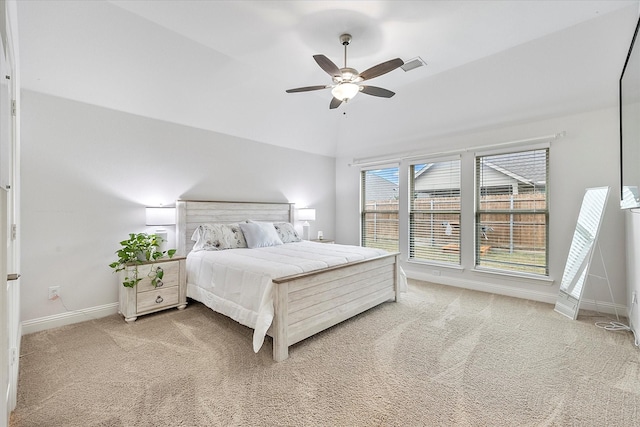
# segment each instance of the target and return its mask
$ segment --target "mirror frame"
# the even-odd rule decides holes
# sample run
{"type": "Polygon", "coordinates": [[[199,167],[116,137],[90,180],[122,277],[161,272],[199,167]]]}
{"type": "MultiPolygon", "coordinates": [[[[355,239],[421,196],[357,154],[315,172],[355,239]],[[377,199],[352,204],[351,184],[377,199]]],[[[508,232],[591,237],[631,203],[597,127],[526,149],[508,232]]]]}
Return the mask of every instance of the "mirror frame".
{"type": "Polygon", "coordinates": [[[623,100],[625,84],[629,85],[629,80],[638,93],[636,94],[640,100],[640,70],[628,70],[629,63],[636,64],[640,64],[640,47],[635,48],[635,44],[640,26],[640,18],[637,23],[628,53],[624,64],[619,83],[620,155],[620,209],[640,208],[640,133],[628,132],[628,125],[625,130],[625,124],[636,124],[640,123],[640,107],[635,112],[623,104],[623,100]],[[625,174],[625,155],[627,158],[627,164],[631,163],[635,164],[634,159],[637,160],[637,166],[625,174]]]}
{"type": "Polygon", "coordinates": [[[596,247],[599,251],[598,238],[608,199],[610,187],[586,188],[581,206],[560,286],[555,311],[576,321],[584,289],[590,275],[589,270],[596,247]]]}

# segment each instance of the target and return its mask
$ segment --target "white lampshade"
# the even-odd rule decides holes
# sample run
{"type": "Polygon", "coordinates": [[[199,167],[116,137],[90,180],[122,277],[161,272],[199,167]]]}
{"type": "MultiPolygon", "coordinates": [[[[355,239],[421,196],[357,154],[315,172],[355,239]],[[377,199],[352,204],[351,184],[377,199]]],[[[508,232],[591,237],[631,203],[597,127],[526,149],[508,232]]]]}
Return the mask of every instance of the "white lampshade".
{"type": "Polygon", "coordinates": [[[154,226],[169,225],[176,225],[176,207],[146,207],[146,225],[154,226]]]}
{"type": "Polygon", "coordinates": [[[360,89],[359,85],[353,83],[345,82],[346,83],[341,83],[334,87],[331,92],[334,97],[339,100],[343,101],[347,101],[351,99],[356,96],[360,89]]]}
{"type": "Polygon", "coordinates": [[[303,221],[314,221],[315,219],[315,213],[316,215],[315,209],[309,208],[301,208],[303,209],[298,209],[298,220],[303,221]]]}

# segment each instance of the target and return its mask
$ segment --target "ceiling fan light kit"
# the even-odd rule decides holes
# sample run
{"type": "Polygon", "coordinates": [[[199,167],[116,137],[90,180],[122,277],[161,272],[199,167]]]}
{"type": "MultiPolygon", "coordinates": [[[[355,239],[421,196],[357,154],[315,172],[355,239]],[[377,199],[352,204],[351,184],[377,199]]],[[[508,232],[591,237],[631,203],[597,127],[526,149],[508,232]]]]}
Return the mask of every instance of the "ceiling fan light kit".
{"type": "Polygon", "coordinates": [[[343,102],[347,102],[352,99],[360,92],[373,96],[389,98],[396,94],[389,90],[377,87],[371,86],[360,85],[361,82],[378,77],[404,65],[404,62],[399,58],[387,61],[372,67],[360,73],[354,68],[347,67],[347,47],[353,38],[348,34],[341,34],[340,41],[344,48],[344,67],[340,68],[324,55],[319,54],[313,56],[314,60],[325,72],[331,76],[333,83],[332,85],[319,85],[290,89],[286,90],[287,93],[295,93],[326,89],[331,88],[332,98],[329,108],[334,109],[340,106],[343,102]]]}
{"type": "Polygon", "coordinates": [[[360,86],[354,83],[344,82],[346,83],[341,83],[334,87],[331,92],[334,97],[341,101],[346,102],[355,97],[360,90],[360,86]]]}

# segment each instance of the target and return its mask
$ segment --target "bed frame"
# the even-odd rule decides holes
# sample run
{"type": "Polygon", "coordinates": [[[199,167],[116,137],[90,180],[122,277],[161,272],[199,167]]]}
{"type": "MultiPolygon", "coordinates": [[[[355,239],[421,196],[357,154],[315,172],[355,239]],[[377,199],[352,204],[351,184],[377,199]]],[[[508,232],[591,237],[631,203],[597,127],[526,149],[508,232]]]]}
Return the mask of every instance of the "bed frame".
{"type": "MultiPolygon", "coordinates": [[[[288,359],[288,347],[304,339],[389,300],[397,301],[399,293],[399,274],[398,253],[387,255],[312,272],[273,279],[274,287],[274,320],[267,333],[273,340],[273,357],[276,362],[288,359]]],[[[244,221],[248,219],[272,222],[294,222],[294,205],[290,203],[237,202],[196,201],[180,200],[176,202],[177,214],[177,253],[184,256],[191,250],[193,243],[190,238],[196,228],[203,223],[231,223],[244,221]]]]}

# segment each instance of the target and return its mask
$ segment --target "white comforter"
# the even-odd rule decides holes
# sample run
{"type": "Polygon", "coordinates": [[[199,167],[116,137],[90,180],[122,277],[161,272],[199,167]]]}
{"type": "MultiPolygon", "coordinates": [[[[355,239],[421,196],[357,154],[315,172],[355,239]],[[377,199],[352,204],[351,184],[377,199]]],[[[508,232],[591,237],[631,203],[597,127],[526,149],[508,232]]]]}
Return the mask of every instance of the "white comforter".
{"type": "Polygon", "coordinates": [[[219,251],[205,251],[191,252],[187,258],[187,296],[201,302],[210,308],[254,329],[253,348],[256,353],[261,348],[267,331],[273,320],[274,312],[272,293],[272,279],[312,271],[387,254],[384,250],[352,246],[303,241],[276,246],[252,249],[234,249],[219,251]]]}

